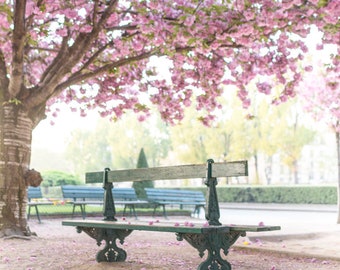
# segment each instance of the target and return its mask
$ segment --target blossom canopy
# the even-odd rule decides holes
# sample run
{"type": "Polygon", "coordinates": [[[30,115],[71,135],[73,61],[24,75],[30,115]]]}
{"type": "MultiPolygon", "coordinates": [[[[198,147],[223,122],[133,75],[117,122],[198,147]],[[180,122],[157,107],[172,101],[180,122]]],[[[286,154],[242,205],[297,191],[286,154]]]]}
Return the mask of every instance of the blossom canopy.
{"type": "MultiPolygon", "coordinates": [[[[0,96],[10,102],[17,102],[33,112],[32,119],[38,123],[54,104],[66,103],[75,111],[85,114],[88,110],[97,109],[101,115],[119,118],[128,108],[147,116],[150,102],[158,107],[162,117],[172,124],[183,119],[183,108],[194,100],[198,110],[205,110],[207,115],[204,121],[208,121],[212,110],[219,107],[218,98],[229,85],[236,86],[244,107],[252,103],[246,86],[254,80],[258,92],[273,96],[273,103],[279,103],[295,95],[303,71],[311,70],[311,66],[299,67],[300,63],[308,49],[304,39],[314,26],[323,34],[320,49],[322,44],[340,44],[340,0],[286,0],[282,1],[226,0],[121,0],[28,0],[16,1],[0,0],[0,96]],[[159,74],[163,68],[168,70],[169,77],[159,74]],[[274,85],[281,85],[280,91],[273,93],[274,85]]],[[[335,72],[339,72],[339,57],[334,56],[332,66],[335,72]]]]}

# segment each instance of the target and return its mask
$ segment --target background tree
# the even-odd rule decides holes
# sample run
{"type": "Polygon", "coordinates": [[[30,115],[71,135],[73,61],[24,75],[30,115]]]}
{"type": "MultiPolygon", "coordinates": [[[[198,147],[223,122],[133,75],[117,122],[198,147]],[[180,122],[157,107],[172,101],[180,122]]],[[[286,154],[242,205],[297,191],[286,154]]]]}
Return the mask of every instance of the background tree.
{"type": "MultiPolygon", "coordinates": [[[[304,79],[300,88],[299,93],[303,98],[305,109],[317,120],[326,123],[335,134],[335,142],[337,150],[337,158],[338,164],[337,168],[338,176],[338,212],[337,223],[340,224],[340,64],[340,48],[339,44],[335,48],[334,52],[330,56],[321,54],[313,60],[315,61],[313,66],[315,67],[312,72],[304,75],[304,79]]],[[[319,44],[318,48],[319,50],[323,47],[319,44]]]]}
{"type": "MultiPolygon", "coordinates": [[[[191,164],[198,163],[204,163],[207,158],[207,153],[206,146],[209,139],[209,130],[201,123],[197,121],[197,113],[194,106],[192,106],[186,110],[185,116],[180,124],[169,128],[170,132],[171,143],[172,149],[175,149],[174,153],[175,159],[176,164],[183,162],[191,164]]],[[[216,152],[210,152],[209,155],[214,155],[216,152]]]]}
{"type": "Polygon", "coordinates": [[[159,166],[160,162],[167,154],[170,147],[170,142],[167,127],[158,117],[151,117],[140,123],[132,113],[128,113],[119,121],[115,122],[104,119],[99,119],[94,129],[90,130],[83,130],[77,129],[70,135],[66,150],[66,156],[74,168],[77,175],[82,176],[85,172],[90,171],[102,170],[105,166],[118,169],[127,168],[134,168],[136,165],[136,158],[139,154],[138,149],[144,146],[146,150],[150,154],[152,166],[159,166]]]}
{"type": "Polygon", "coordinates": [[[107,143],[109,144],[112,155],[112,164],[113,168],[134,168],[136,165],[136,158],[139,154],[141,147],[148,153],[148,158],[152,166],[159,166],[160,160],[167,155],[170,145],[169,137],[166,125],[162,122],[161,122],[159,117],[151,117],[141,123],[132,113],[127,113],[121,120],[110,124],[107,128],[107,143]]]}
{"type": "Polygon", "coordinates": [[[42,178],[43,176],[44,181],[41,185],[41,186],[48,187],[66,185],[79,185],[84,183],[80,180],[80,179],[75,176],[71,174],[59,171],[47,171],[42,173],[42,178]]]}
{"type": "MultiPolygon", "coordinates": [[[[270,102],[266,96],[259,94],[248,110],[241,109],[240,102],[236,97],[235,93],[231,91],[224,99],[221,113],[211,127],[207,128],[200,123],[194,120],[195,111],[193,107],[186,111],[186,115],[181,124],[170,128],[170,133],[173,149],[177,149],[174,154],[175,158],[183,162],[195,163],[200,162],[204,162],[208,152],[215,160],[226,161],[244,159],[250,159],[254,160],[254,170],[255,174],[252,182],[258,185],[262,181],[259,170],[260,157],[264,157],[269,158],[275,154],[280,154],[284,164],[288,166],[295,174],[294,182],[297,183],[297,171],[298,173],[297,163],[303,147],[312,141],[315,132],[305,126],[303,120],[297,121],[298,117],[302,117],[299,113],[299,106],[296,98],[290,100],[279,106],[271,106],[270,102]]],[[[268,183],[271,181],[267,179],[268,183]]]]}
{"type": "Polygon", "coordinates": [[[294,120],[288,128],[284,129],[281,135],[281,144],[279,145],[281,152],[281,156],[283,157],[283,161],[289,168],[292,173],[294,185],[299,183],[298,170],[298,159],[300,158],[302,149],[305,145],[309,143],[313,140],[315,133],[309,129],[304,126],[298,124],[298,121],[304,121],[301,119],[299,119],[299,115],[297,113],[294,120]]]}
{"type": "Polygon", "coordinates": [[[72,132],[67,143],[66,151],[65,155],[67,159],[72,165],[72,170],[77,176],[82,177],[86,171],[96,171],[104,169],[106,167],[111,167],[112,163],[112,153],[107,139],[108,135],[107,121],[98,121],[95,130],[83,130],[77,129],[72,132]]]}
{"type": "MultiPolygon", "coordinates": [[[[132,185],[136,192],[137,196],[139,199],[143,199],[147,198],[146,193],[144,189],[147,188],[153,188],[154,186],[153,181],[147,180],[143,181],[133,182],[133,185],[132,185]]],[[[137,164],[137,168],[149,168],[146,156],[143,147],[140,151],[138,158],[137,164]]]]}
{"type": "Polygon", "coordinates": [[[29,168],[30,162],[32,129],[49,114],[58,114],[58,104],[66,103],[74,110],[85,116],[87,110],[96,108],[102,116],[118,118],[127,110],[132,109],[143,118],[149,113],[146,98],[157,107],[163,119],[175,124],[183,118],[183,108],[189,104],[191,97],[196,96],[197,109],[206,108],[208,113],[202,120],[207,123],[211,118],[210,114],[219,106],[216,98],[222,93],[221,84],[231,84],[239,87],[239,96],[245,107],[249,105],[250,100],[247,94],[247,86],[257,74],[270,76],[273,80],[258,83],[258,91],[268,93],[273,84],[281,84],[284,90],[274,98],[276,103],[281,102],[294,95],[301,73],[296,67],[296,60],[302,58],[307,49],[302,38],[306,36],[312,24],[325,33],[322,42],[339,44],[339,0],[323,1],[263,1],[259,2],[235,1],[193,1],[174,0],[170,1],[110,0],[79,1],[49,0],[15,0],[0,3],[0,105],[0,231],[28,234],[26,215],[26,183],[24,177],[29,168]],[[171,59],[170,69],[172,76],[167,79],[158,77],[155,66],[156,56],[171,59]],[[225,77],[227,67],[230,76],[225,77]],[[295,79],[290,80],[287,74],[295,79]]]}

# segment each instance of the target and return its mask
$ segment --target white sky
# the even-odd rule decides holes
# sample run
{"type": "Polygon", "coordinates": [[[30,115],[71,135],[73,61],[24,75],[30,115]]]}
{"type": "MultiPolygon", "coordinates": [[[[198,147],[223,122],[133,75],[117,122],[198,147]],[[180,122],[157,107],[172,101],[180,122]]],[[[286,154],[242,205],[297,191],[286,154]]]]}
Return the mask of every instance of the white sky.
{"type": "Polygon", "coordinates": [[[96,121],[100,116],[94,113],[90,113],[85,117],[80,117],[78,113],[73,113],[66,109],[61,111],[57,117],[52,119],[48,118],[39,123],[39,125],[34,129],[33,134],[32,149],[37,148],[46,148],[58,152],[63,152],[65,148],[65,143],[67,139],[70,135],[72,130],[80,128],[83,129],[95,129],[96,121]],[[50,122],[52,120],[56,123],[51,126],[50,122]]]}

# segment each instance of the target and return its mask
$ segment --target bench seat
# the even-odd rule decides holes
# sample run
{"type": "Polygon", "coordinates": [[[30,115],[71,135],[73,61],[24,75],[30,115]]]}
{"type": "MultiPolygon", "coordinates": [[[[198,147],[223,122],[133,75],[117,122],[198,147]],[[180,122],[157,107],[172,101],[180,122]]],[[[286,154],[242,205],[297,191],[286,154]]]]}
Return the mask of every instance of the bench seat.
{"type": "Polygon", "coordinates": [[[67,226],[86,227],[90,227],[108,229],[122,229],[126,230],[155,231],[167,232],[184,233],[190,233],[203,234],[208,232],[212,230],[218,232],[240,231],[241,232],[258,232],[280,230],[280,226],[269,226],[247,225],[236,225],[232,224],[228,225],[208,225],[201,223],[191,223],[187,225],[184,223],[158,222],[154,222],[150,224],[150,221],[146,221],[140,220],[134,222],[120,221],[91,220],[63,220],[61,225],[67,226]]]}
{"type": "Polygon", "coordinates": [[[222,258],[220,251],[227,255],[229,249],[237,240],[241,236],[246,236],[246,232],[254,232],[280,230],[280,226],[222,225],[210,225],[199,223],[182,224],[166,222],[161,222],[151,223],[147,221],[137,221],[133,222],[121,221],[87,220],[64,220],[61,225],[68,226],[75,226],[78,233],[84,232],[91,237],[96,240],[98,247],[105,241],[105,247],[97,252],[96,259],[99,262],[110,262],[125,261],[127,257],[127,253],[122,247],[117,245],[117,241],[122,245],[126,237],[130,235],[134,230],[175,233],[177,241],[185,240],[199,252],[199,256],[202,258],[205,252],[208,252],[207,259],[199,265],[197,269],[201,270],[216,269],[222,269],[231,270],[231,266],[229,262],[222,258]],[[210,268],[215,265],[216,261],[224,268],[210,268]]]}

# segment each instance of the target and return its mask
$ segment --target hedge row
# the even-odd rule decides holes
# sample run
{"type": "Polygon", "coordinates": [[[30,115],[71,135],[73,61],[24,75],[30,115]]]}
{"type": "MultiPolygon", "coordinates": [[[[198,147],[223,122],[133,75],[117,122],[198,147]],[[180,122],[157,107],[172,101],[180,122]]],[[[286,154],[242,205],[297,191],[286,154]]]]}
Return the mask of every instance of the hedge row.
{"type": "MultiPolygon", "coordinates": [[[[237,202],[260,203],[281,203],[304,204],[337,204],[337,188],[333,186],[261,186],[235,186],[230,187],[217,187],[217,191],[219,202],[237,202]]],[[[195,190],[199,190],[206,192],[206,188],[195,188],[195,190]]]]}

